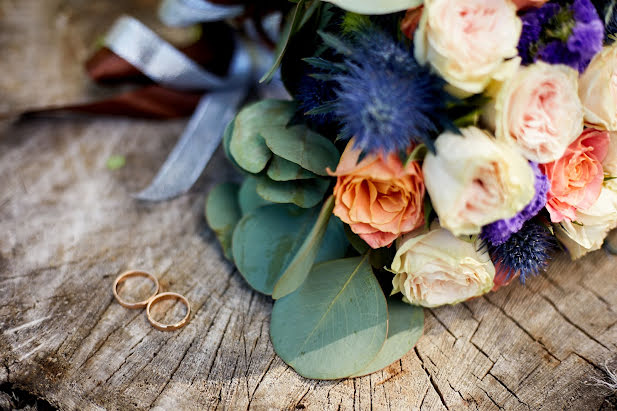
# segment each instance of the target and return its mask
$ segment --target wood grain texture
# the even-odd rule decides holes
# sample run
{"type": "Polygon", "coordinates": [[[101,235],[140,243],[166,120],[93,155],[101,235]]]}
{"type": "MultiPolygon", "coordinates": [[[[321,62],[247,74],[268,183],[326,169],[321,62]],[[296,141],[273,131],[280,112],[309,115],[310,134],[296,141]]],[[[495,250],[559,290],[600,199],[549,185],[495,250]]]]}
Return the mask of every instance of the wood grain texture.
{"type": "MultiPolygon", "coordinates": [[[[414,350],[381,372],[363,378],[324,382],[302,379],[274,354],[268,335],[271,300],[252,291],[226,260],[203,219],[204,194],[217,182],[235,177],[219,152],[194,189],[187,195],[173,201],[151,205],[137,203],[129,195],[147,184],[174,144],[185,121],[159,122],[109,118],[72,117],[0,123],[0,383],[31,392],[61,409],[246,409],[515,409],[612,409],[608,391],[586,384],[592,377],[603,378],[602,366],[617,367],[617,258],[598,252],[572,265],[565,256],[558,257],[548,273],[464,304],[426,311],[425,333],[414,350]],[[138,267],[156,272],[164,289],[184,293],[192,302],[194,315],[189,325],[177,333],[154,331],[141,311],[126,310],[113,301],[110,286],[121,270],[138,267]],[[126,155],[127,166],[112,172],[104,166],[109,156],[126,155]]],[[[154,24],[154,0],[91,2],[75,0],[0,0],[0,112],[91,98],[102,91],[89,83],[80,66],[100,35],[119,13],[128,12],[154,24]]]]}

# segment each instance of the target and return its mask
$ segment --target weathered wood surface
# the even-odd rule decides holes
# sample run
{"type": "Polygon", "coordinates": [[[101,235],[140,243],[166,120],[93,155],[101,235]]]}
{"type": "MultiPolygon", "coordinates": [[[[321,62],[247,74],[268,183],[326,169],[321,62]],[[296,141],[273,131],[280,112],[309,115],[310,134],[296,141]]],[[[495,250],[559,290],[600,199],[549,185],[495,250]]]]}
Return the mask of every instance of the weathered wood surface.
{"type": "MultiPolygon", "coordinates": [[[[4,391],[17,386],[63,409],[144,409],[153,407],[184,409],[223,408],[286,409],[499,409],[610,409],[616,398],[604,389],[585,384],[593,377],[604,378],[601,366],[617,367],[617,259],[598,252],[576,264],[560,257],[548,273],[530,281],[526,287],[513,285],[489,296],[456,306],[427,311],[425,333],[414,351],[380,373],[352,380],[321,382],[300,378],[274,354],[268,335],[271,300],[251,291],[223,256],[203,218],[204,195],[213,184],[232,176],[220,152],[190,194],[166,203],[144,206],[129,196],[148,182],[173,145],[185,121],[160,122],[84,118],[42,119],[18,123],[0,122],[0,383],[4,391]],[[173,333],[156,332],[147,322],[143,312],[124,309],[113,301],[110,285],[119,271],[139,266],[157,273],[164,288],[186,294],[193,304],[194,315],[188,327],[173,333]],[[116,172],[104,167],[111,154],[126,155],[127,165],[116,172]]],[[[100,92],[84,76],[81,66],[97,37],[119,13],[129,11],[154,23],[153,0],[96,2],[51,0],[0,0],[0,110],[16,110],[37,105],[74,101],[100,92]]]]}

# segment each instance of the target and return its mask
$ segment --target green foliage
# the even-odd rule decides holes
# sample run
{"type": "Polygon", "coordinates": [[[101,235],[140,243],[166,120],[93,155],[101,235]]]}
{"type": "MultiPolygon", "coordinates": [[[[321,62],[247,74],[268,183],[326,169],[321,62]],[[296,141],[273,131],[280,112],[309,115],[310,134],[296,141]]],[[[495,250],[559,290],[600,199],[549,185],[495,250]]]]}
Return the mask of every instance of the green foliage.
{"type": "MultiPolygon", "coordinates": [[[[273,204],[257,208],[243,216],[234,231],[232,241],[232,248],[234,260],[239,271],[250,285],[257,290],[265,294],[272,294],[276,283],[297,255],[316,223],[318,210],[313,208],[308,210],[287,204],[273,204]]],[[[344,240],[344,235],[337,219],[332,218],[321,243],[315,261],[319,262],[339,258],[346,252],[347,244],[344,240]]],[[[313,242],[316,247],[318,242],[313,242]]]]}
{"type": "Polygon", "coordinates": [[[265,168],[272,156],[271,152],[261,134],[264,130],[280,129],[285,130],[287,123],[296,110],[292,102],[276,100],[264,100],[242,109],[236,117],[232,129],[229,147],[231,156],[241,168],[250,173],[259,173],[265,168]]]}
{"type": "Polygon", "coordinates": [[[205,214],[207,222],[214,232],[223,250],[225,257],[230,260],[233,260],[231,249],[233,231],[242,214],[238,201],[238,192],[240,188],[237,184],[229,183],[223,183],[211,190],[206,201],[205,214]]]}
{"type": "Polygon", "coordinates": [[[238,193],[238,200],[241,211],[243,216],[256,209],[262,206],[267,205],[272,203],[268,201],[257,194],[257,186],[259,181],[256,177],[249,176],[243,182],[238,193]]]}
{"type": "Polygon", "coordinates": [[[385,297],[369,265],[366,257],[351,258],[326,262],[315,266],[302,286],[294,292],[276,301],[272,314],[270,334],[274,349],[281,358],[301,375],[308,378],[325,379],[337,379],[351,376],[367,368],[382,348],[387,336],[387,306],[385,297]]]}
{"type": "Polygon", "coordinates": [[[323,205],[315,224],[304,241],[296,254],[281,276],[274,288],[272,296],[276,300],[294,291],[304,282],[310,271],[316,258],[323,239],[326,233],[330,219],[337,219],[331,215],[334,207],[334,197],[330,196],[323,205]]]}
{"type": "Polygon", "coordinates": [[[306,23],[320,6],[321,5],[319,0],[314,0],[306,2],[305,0],[299,0],[296,7],[292,13],[291,17],[287,19],[279,42],[276,48],[276,57],[272,66],[268,72],[260,79],[260,82],[266,82],[271,80],[271,79],[278,69],[288,48],[292,36],[298,32],[306,23]]]}
{"type": "Polygon", "coordinates": [[[255,175],[258,180],[254,191],[268,202],[279,203],[290,203],[305,208],[312,208],[321,201],[329,186],[327,175],[327,168],[335,169],[339,159],[339,153],[334,144],[322,136],[312,131],[305,124],[289,125],[295,114],[295,106],[293,102],[277,100],[264,100],[244,108],[227,128],[223,140],[223,145],[228,156],[241,170],[255,175]]]}
{"type": "Polygon", "coordinates": [[[347,12],[344,17],[341,27],[343,34],[351,34],[358,31],[363,29],[371,25],[370,17],[366,15],[363,15],[351,12],[347,12]]]}
{"type": "Polygon", "coordinates": [[[311,208],[317,205],[321,201],[329,186],[328,180],[322,179],[313,179],[293,181],[274,181],[264,176],[258,177],[257,194],[267,201],[274,203],[291,203],[303,208],[311,208]]]}
{"type": "Polygon", "coordinates": [[[422,335],[424,323],[424,312],[421,307],[411,306],[397,299],[391,297],[387,299],[388,313],[388,332],[386,341],[381,350],[368,366],[351,376],[354,377],[367,375],[380,370],[397,361],[414,347],[417,342],[422,335]]]}
{"type": "Polygon", "coordinates": [[[106,163],[106,167],[110,170],[114,171],[119,169],[125,166],[126,162],[126,158],[124,156],[118,155],[114,155],[109,157],[106,163]]]}
{"type": "Polygon", "coordinates": [[[355,250],[361,255],[366,253],[371,249],[366,242],[351,230],[351,227],[345,223],[344,228],[347,239],[355,250]]]}
{"type": "Polygon", "coordinates": [[[281,157],[275,156],[268,167],[267,172],[267,176],[271,179],[277,181],[288,181],[308,179],[317,177],[315,174],[301,167],[297,164],[290,161],[286,160],[281,157]]]}

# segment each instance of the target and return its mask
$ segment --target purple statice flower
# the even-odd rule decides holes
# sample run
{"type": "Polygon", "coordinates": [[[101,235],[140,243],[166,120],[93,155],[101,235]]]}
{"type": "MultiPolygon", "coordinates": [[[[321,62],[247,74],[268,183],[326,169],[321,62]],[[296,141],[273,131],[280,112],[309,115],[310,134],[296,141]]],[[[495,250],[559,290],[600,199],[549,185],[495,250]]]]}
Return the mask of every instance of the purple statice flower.
{"type": "Polygon", "coordinates": [[[483,227],[481,237],[494,246],[498,246],[506,242],[512,235],[520,230],[526,222],[534,217],[545,207],[547,200],[547,194],[550,188],[550,183],[548,179],[540,170],[536,163],[530,162],[531,167],[534,171],[535,177],[535,194],[532,200],[523,210],[513,217],[509,219],[500,220],[483,227]]]}
{"type": "Polygon", "coordinates": [[[574,0],[568,3],[562,4],[550,2],[537,9],[530,10],[521,17],[523,22],[523,31],[518,45],[519,53],[524,64],[529,64],[537,60],[542,60],[552,64],[564,64],[583,72],[595,54],[603,48],[604,26],[595,8],[590,0],[574,0]]]}
{"type": "Polygon", "coordinates": [[[553,3],[547,3],[540,8],[534,8],[521,16],[522,24],[522,31],[518,46],[519,54],[521,56],[523,64],[531,64],[534,60],[535,56],[532,52],[533,47],[540,39],[543,27],[555,16],[560,9],[560,5],[553,3]]]}

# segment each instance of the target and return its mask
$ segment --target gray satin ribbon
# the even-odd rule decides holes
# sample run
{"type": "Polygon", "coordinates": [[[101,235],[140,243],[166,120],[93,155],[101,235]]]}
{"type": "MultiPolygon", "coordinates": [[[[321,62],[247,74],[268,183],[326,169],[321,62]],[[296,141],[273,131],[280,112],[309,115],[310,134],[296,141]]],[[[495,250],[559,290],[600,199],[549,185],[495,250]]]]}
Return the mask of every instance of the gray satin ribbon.
{"type": "Polygon", "coordinates": [[[149,186],[141,192],[134,195],[137,199],[149,201],[160,201],[173,198],[188,191],[199,177],[219,145],[226,126],[233,118],[238,108],[247,95],[249,83],[253,76],[251,58],[245,46],[239,42],[231,65],[229,77],[235,79],[234,87],[227,91],[216,91],[208,93],[202,98],[178,142],[149,186]]]}
{"type": "Polygon", "coordinates": [[[196,90],[229,88],[230,84],[229,79],[223,79],[205,70],[193,61],[136,19],[128,16],[121,16],[114,24],[105,37],[105,46],[137,68],[155,82],[164,86],[181,90],[196,90]]]}
{"type": "Polygon", "coordinates": [[[203,0],[164,0],[159,9],[159,17],[163,23],[169,26],[177,26],[175,27],[189,26],[196,23],[217,21],[225,19],[237,17],[244,12],[244,7],[240,5],[236,5],[230,6],[214,4],[203,0]]]}
{"type": "Polygon", "coordinates": [[[231,62],[228,77],[222,78],[210,73],[191,60],[144,25],[132,17],[124,16],[117,20],[105,39],[105,45],[118,55],[136,67],[155,82],[174,89],[211,90],[202,99],[178,142],[149,186],[142,191],[134,195],[137,199],[151,201],[161,201],[175,197],[187,191],[197,180],[221,141],[225,126],[231,121],[239,106],[247,94],[250,83],[254,77],[254,63],[249,51],[242,41],[236,40],[236,50],[231,62]]]}
{"type": "MultiPolygon", "coordinates": [[[[250,47],[237,38],[236,48],[227,77],[222,78],[205,70],[137,20],[126,15],[117,20],[105,39],[105,45],[118,55],[130,63],[155,82],[168,87],[181,90],[210,90],[200,102],[178,142],[149,186],[133,196],[139,200],[160,201],[173,198],[188,191],[201,174],[221,141],[226,125],[232,120],[249,89],[269,67],[273,58],[272,53],[255,44],[250,47]]],[[[212,4],[206,0],[164,0],[159,10],[160,17],[167,25],[180,26],[188,25],[198,22],[213,21],[237,16],[243,12],[243,6],[225,6],[212,4]]],[[[280,81],[274,81],[267,86],[258,88],[259,94],[271,97],[289,98],[280,81]]]]}

